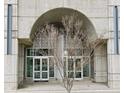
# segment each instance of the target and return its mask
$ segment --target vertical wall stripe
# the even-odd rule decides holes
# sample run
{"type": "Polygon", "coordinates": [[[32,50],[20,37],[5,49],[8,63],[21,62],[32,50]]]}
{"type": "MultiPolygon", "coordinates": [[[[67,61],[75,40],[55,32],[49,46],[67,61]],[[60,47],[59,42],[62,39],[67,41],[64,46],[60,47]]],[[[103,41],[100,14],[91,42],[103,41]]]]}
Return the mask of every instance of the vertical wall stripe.
{"type": "Polygon", "coordinates": [[[115,54],[119,54],[119,47],[118,34],[119,30],[118,32],[118,7],[116,6],[114,6],[114,48],[115,54]]]}
{"type": "Polygon", "coordinates": [[[10,4],[8,4],[8,8],[7,21],[7,54],[11,54],[12,52],[12,5],[10,4]]]}

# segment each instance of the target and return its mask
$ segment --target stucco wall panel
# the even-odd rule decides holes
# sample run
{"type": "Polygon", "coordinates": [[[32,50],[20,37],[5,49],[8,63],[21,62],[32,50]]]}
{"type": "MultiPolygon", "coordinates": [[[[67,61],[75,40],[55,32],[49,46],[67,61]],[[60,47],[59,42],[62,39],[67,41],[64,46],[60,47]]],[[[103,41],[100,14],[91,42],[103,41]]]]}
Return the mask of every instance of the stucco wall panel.
{"type": "MultiPolygon", "coordinates": [[[[12,17],[12,30],[18,30],[18,26],[17,23],[18,25],[17,21],[18,21],[17,17],[12,17]]],[[[7,30],[7,17],[4,17],[4,30],[7,30]]]]}
{"type": "Polygon", "coordinates": [[[19,38],[24,38],[22,37],[28,38],[31,31],[31,29],[28,29],[33,25],[36,20],[36,19],[49,10],[54,9],[60,7],[71,8],[78,11],[79,10],[83,15],[83,13],[88,17],[90,18],[88,19],[93,19],[94,22],[92,23],[96,24],[95,28],[96,28],[98,32],[102,32],[107,30],[106,25],[106,20],[105,22],[106,18],[102,19],[102,17],[106,17],[107,15],[107,0],[78,0],[79,1],[75,0],[49,0],[51,1],[47,0],[19,0],[19,12],[20,18],[19,23],[20,27],[19,32],[20,33],[24,33],[24,36],[23,36],[20,34],[19,33],[19,38]],[[99,24],[99,21],[98,24],[95,18],[101,18],[101,23],[102,25],[99,24]],[[36,18],[35,21],[33,21],[31,22],[30,20],[34,20],[34,18],[36,18]],[[26,25],[21,25],[21,24],[25,24],[26,25]],[[27,19],[24,17],[28,17],[27,19]],[[28,1],[28,5],[27,3],[28,1]],[[24,29],[25,27],[25,31],[24,29]]]}
{"type": "Polygon", "coordinates": [[[109,0],[109,5],[119,5],[120,4],[120,0],[109,0]]]}
{"type": "Polygon", "coordinates": [[[19,17],[19,28],[18,37],[21,38],[29,38],[30,32],[32,28],[34,23],[35,23],[36,19],[33,17],[19,17]]]}
{"type": "Polygon", "coordinates": [[[13,4],[17,4],[18,0],[4,0],[4,4],[8,4],[9,3],[13,4]]]}
{"type": "MultiPolygon", "coordinates": [[[[35,6],[36,8],[35,4],[35,0],[19,0],[19,15],[22,16],[35,16],[35,6]]],[[[41,0],[39,0],[39,1],[40,1],[41,0]]]]}
{"type": "Polygon", "coordinates": [[[5,75],[7,74],[12,75],[17,74],[17,56],[15,55],[6,55],[4,56],[5,64],[4,62],[5,73],[4,71],[5,75]]]}
{"type": "Polygon", "coordinates": [[[91,18],[91,22],[92,22],[95,28],[97,34],[100,35],[105,35],[103,34],[108,33],[108,19],[104,18],[91,18]]]}
{"type": "MultiPolygon", "coordinates": [[[[13,11],[11,12],[13,12],[12,15],[13,16],[17,16],[17,5],[13,4],[15,5],[12,5],[12,7],[13,11]]],[[[8,5],[6,3],[4,6],[4,10],[7,10],[8,9],[8,5]]],[[[7,16],[7,11],[4,11],[4,16],[7,16]]]]}

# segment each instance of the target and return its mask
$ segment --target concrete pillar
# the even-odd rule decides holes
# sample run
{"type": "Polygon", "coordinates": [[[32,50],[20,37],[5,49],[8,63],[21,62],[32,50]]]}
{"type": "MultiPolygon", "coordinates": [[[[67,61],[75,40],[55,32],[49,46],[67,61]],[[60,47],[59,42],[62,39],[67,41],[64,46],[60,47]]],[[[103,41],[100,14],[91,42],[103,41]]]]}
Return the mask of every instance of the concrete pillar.
{"type": "Polygon", "coordinates": [[[95,77],[95,79],[94,77],[96,83],[97,82],[107,82],[107,55],[106,51],[107,53],[106,48],[106,44],[104,45],[99,47],[95,50],[94,61],[94,69],[95,73],[94,71],[95,77]]]}
{"type": "Polygon", "coordinates": [[[24,74],[24,45],[20,44],[19,43],[19,47],[18,51],[19,49],[18,58],[18,85],[20,88],[23,84],[24,74]]]}
{"type": "Polygon", "coordinates": [[[18,72],[18,40],[16,39],[12,39],[12,54],[11,55],[7,55],[5,52],[4,61],[4,78],[5,86],[5,90],[9,90],[7,91],[12,90],[16,90],[18,86],[18,78],[17,80],[18,72]]]}
{"type": "Polygon", "coordinates": [[[109,39],[107,43],[107,50],[108,56],[107,54],[108,60],[108,86],[112,88],[119,88],[120,82],[120,59],[119,55],[114,54],[114,47],[113,49],[114,45],[114,39],[109,39]]]}
{"type": "Polygon", "coordinates": [[[7,92],[8,93],[7,91],[14,90],[16,90],[18,86],[18,77],[17,79],[18,73],[18,46],[17,31],[18,31],[17,20],[18,16],[17,15],[17,0],[6,0],[4,1],[5,11],[4,17],[5,21],[5,25],[4,32],[5,32],[4,39],[5,43],[4,41],[4,50],[5,48],[4,53],[4,80],[5,88],[4,86],[5,90],[5,93],[7,92]],[[7,54],[7,16],[8,18],[7,14],[7,10],[8,4],[12,4],[12,39],[11,37],[12,41],[12,51],[11,49],[12,53],[8,55],[7,54]]]}

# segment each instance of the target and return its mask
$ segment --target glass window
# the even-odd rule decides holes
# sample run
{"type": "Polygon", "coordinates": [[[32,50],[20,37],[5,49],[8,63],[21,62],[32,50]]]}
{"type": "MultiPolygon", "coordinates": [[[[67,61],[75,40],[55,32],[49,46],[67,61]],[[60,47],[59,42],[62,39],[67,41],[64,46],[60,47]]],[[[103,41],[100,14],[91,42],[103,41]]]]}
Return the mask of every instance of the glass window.
{"type": "Polygon", "coordinates": [[[34,78],[35,77],[36,79],[40,79],[40,72],[35,72],[34,78]]]}
{"type": "Polygon", "coordinates": [[[83,75],[84,77],[88,77],[89,75],[89,63],[85,63],[84,65],[83,63],[83,75]]]}
{"type": "Polygon", "coordinates": [[[27,77],[32,77],[33,75],[33,58],[31,57],[27,57],[27,77]]]}
{"type": "Polygon", "coordinates": [[[48,54],[49,56],[53,56],[54,54],[54,50],[53,49],[49,49],[48,54]]]}
{"type": "Polygon", "coordinates": [[[81,78],[81,72],[76,72],[75,75],[76,78],[81,78]]]}
{"type": "Polygon", "coordinates": [[[67,49],[63,50],[66,52],[64,54],[66,57],[68,53],[68,56],[82,56],[82,49],[75,49],[71,48],[73,49],[69,48],[71,49],[67,49]]]}
{"type": "Polygon", "coordinates": [[[69,70],[68,75],[69,78],[74,78],[74,72],[70,72],[69,70]]]}
{"type": "Polygon", "coordinates": [[[35,51],[34,49],[27,49],[27,56],[34,56],[35,54],[34,55],[35,51]]]}
{"type": "Polygon", "coordinates": [[[35,56],[48,56],[48,49],[36,49],[35,52],[35,56]]]}
{"type": "Polygon", "coordinates": [[[81,66],[81,58],[73,58],[73,57],[72,58],[64,57],[64,76],[66,76],[66,73],[69,78],[82,78],[82,66],[81,66]],[[66,61],[67,61],[67,65],[66,65],[66,61]],[[68,60],[65,59],[67,58],[68,60]],[[67,67],[67,68],[66,67],[67,67]],[[67,70],[66,70],[67,69],[67,70]]]}
{"type": "Polygon", "coordinates": [[[35,61],[34,66],[34,70],[36,71],[40,71],[40,59],[35,59],[34,63],[35,61]]]}
{"type": "Polygon", "coordinates": [[[42,71],[47,71],[48,67],[47,69],[48,63],[47,65],[48,61],[47,59],[42,59],[42,71]]]}
{"type": "Polygon", "coordinates": [[[30,49],[27,49],[27,56],[31,55],[30,54],[30,49]]]}
{"type": "Polygon", "coordinates": [[[81,71],[81,59],[76,59],[75,67],[76,69],[74,70],[78,71],[81,71]]]}
{"type": "Polygon", "coordinates": [[[47,75],[48,72],[42,72],[42,78],[45,79],[48,77],[48,73],[47,75]]]}
{"type": "Polygon", "coordinates": [[[74,63],[73,59],[69,58],[68,61],[68,71],[73,71],[74,67],[74,63]]]}
{"type": "Polygon", "coordinates": [[[53,56],[54,54],[54,50],[52,49],[27,49],[27,56],[53,56]]]}
{"type": "Polygon", "coordinates": [[[54,58],[49,58],[49,77],[54,77],[54,58]]]}
{"type": "Polygon", "coordinates": [[[68,58],[68,77],[70,78],[74,78],[74,62],[73,58],[68,58]]]}
{"type": "Polygon", "coordinates": [[[64,57],[64,76],[67,76],[66,71],[67,71],[66,68],[66,57],[64,57]]]}

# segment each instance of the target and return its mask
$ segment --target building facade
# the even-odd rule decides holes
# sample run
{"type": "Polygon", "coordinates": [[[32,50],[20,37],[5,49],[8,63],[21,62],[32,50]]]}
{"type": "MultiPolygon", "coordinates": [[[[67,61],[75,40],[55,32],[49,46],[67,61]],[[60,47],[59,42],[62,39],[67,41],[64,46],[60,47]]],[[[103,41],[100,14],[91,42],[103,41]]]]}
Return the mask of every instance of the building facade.
{"type": "MultiPolygon", "coordinates": [[[[106,86],[111,89],[117,89],[117,93],[119,93],[120,77],[120,71],[119,38],[120,40],[119,34],[120,30],[119,28],[120,14],[119,16],[120,10],[120,0],[4,0],[4,6],[5,10],[4,15],[5,24],[4,33],[4,51],[5,57],[4,55],[5,60],[4,65],[5,70],[4,74],[5,80],[5,93],[18,93],[19,87],[25,85],[25,82],[29,82],[28,83],[36,81],[45,81],[49,82],[53,80],[62,80],[58,72],[54,63],[54,52],[48,45],[49,40],[43,39],[40,47],[33,47],[35,43],[34,39],[36,38],[35,33],[40,26],[45,24],[46,22],[54,24],[58,22],[60,23],[63,16],[72,14],[72,13],[76,12],[81,20],[83,20],[84,27],[88,32],[88,36],[90,40],[94,40],[98,37],[102,37],[106,42],[102,47],[95,49],[94,56],[87,55],[87,51],[84,49],[76,48],[77,55],[72,59],[76,62],[74,64],[68,63],[72,61],[65,54],[63,57],[63,62],[66,61],[66,68],[69,69],[68,66],[71,65],[75,68],[72,72],[74,74],[75,80],[80,81],[85,81],[85,79],[97,83],[105,83],[106,86]],[[84,60],[83,57],[87,58],[88,60],[86,63],[82,64],[80,60],[84,60]],[[43,56],[42,53],[47,53],[43,56]]],[[[60,49],[60,53],[65,53],[65,50],[61,50],[63,41],[62,40],[63,37],[60,36],[57,44],[60,49]]],[[[33,91],[27,92],[23,91],[22,93],[33,93],[33,91]]],[[[115,93],[115,92],[109,92],[111,93],[115,93]]],[[[65,72],[68,73],[68,70],[65,72]]],[[[110,93],[108,92],[103,92],[106,93],[110,93]]],[[[48,92],[49,93],[49,89],[48,92]]]]}

